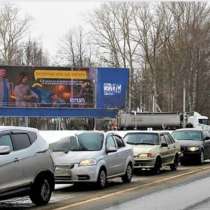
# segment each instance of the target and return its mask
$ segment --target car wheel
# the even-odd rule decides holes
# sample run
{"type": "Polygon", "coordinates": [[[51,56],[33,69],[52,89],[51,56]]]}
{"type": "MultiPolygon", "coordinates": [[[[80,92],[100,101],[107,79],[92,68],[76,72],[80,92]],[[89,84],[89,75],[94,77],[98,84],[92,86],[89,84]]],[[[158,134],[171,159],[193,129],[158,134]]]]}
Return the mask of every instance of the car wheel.
{"type": "Polygon", "coordinates": [[[42,205],[44,205],[48,203],[51,197],[52,191],[53,191],[53,187],[50,181],[47,177],[42,177],[38,179],[37,180],[33,185],[31,189],[31,192],[30,197],[33,203],[39,206],[42,205]]]}
{"type": "Polygon", "coordinates": [[[178,156],[176,155],[174,159],[174,163],[170,165],[170,167],[171,171],[176,171],[178,166],[178,156]]]}
{"type": "Polygon", "coordinates": [[[101,189],[106,187],[107,181],[106,171],[103,169],[101,169],[98,175],[97,183],[97,187],[101,189]]]}
{"type": "Polygon", "coordinates": [[[129,164],[128,165],[126,169],[126,172],[124,176],[122,176],[122,179],[123,183],[130,183],[132,179],[133,173],[133,169],[131,163],[129,164]]]}
{"type": "Polygon", "coordinates": [[[200,154],[199,164],[203,164],[204,162],[204,152],[202,150],[200,154]]]}
{"type": "Polygon", "coordinates": [[[186,160],[182,159],[181,158],[180,163],[183,167],[184,166],[186,165],[186,160]]]}
{"type": "Polygon", "coordinates": [[[160,174],[161,163],[161,159],[159,158],[157,158],[155,164],[154,168],[152,170],[153,174],[160,174]]]}

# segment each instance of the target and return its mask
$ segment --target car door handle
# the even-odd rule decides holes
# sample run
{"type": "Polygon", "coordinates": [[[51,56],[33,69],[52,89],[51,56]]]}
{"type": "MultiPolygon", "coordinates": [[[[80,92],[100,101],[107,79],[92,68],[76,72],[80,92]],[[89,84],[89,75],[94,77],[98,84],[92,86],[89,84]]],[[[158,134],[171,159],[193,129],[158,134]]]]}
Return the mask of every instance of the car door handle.
{"type": "Polygon", "coordinates": [[[20,159],[16,158],[15,157],[14,162],[18,162],[19,160],[20,159]]]}

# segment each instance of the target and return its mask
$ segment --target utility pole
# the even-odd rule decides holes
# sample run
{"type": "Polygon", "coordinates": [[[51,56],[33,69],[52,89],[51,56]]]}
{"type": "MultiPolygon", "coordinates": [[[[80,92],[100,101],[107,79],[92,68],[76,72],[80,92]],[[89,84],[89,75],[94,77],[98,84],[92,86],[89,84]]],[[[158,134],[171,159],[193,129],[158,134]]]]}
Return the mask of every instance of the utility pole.
{"type": "Polygon", "coordinates": [[[153,94],[152,99],[152,112],[156,112],[156,111],[155,102],[156,104],[155,100],[155,96],[153,94]]]}
{"type": "Polygon", "coordinates": [[[186,127],[186,90],[185,81],[184,79],[183,86],[183,127],[186,127]]]}

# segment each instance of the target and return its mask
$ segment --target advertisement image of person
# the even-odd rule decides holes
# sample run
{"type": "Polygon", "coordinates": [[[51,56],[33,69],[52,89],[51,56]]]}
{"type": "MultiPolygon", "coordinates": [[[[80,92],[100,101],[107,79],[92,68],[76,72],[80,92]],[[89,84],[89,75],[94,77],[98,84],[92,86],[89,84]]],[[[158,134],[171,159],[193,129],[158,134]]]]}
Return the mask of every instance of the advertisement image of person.
{"type": "Polygon", "coordinates": [[[32,91],[28,83],[28,79],[29,79],[27,74],[23,72],[21,72],[18,76],[17,85],[15,87],[14,91],[16,99],[16,107],[36,107],[37,105],[38,95],[32,91]]]}
{"type": "Polygon", "coordinates": [[[48,107],[52,105],[52,100],[53,92],[43,87],[43,85],[39,83],[34,83],[32,86],[31,90],[36,94],[37,94],[38,98],[37,102],[38,102],[41,107],[46,107],[46,106],[48,107]]]}
{"type": "Polygon", "coordinates": [[[92,84],[88,81],[87,81],[81,85],[81,88],[79,94],[79,98],[84,98],[86,107],[89,107],[93,105],[93,89],[92,84]]]}
{"type": "Polygon", "coordinates": [[[9,101],[10,89],[9,82],[7,78],[6,79],[7,73],[6,69],[0,69],[0,106],[7,106],[9,105],[9,101]]]}
{"type": "Polygon", "coordinates": [[[66,105],[66,104],[65,100],[61,98],[56,94],[52,95],[51,99],[52,97],[52,106],[55,107],[61,107],[66,105]]]}

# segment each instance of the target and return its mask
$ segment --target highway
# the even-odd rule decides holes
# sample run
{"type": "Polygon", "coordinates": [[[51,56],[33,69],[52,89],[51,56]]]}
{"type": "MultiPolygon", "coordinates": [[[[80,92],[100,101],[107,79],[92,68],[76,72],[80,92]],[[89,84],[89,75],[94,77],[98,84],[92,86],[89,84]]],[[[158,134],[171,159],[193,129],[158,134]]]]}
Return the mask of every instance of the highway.
{"type": "Polygon", "coordinates": [[[33,205],[28,197],[19,198],[3,201],[0,202],[0,209],[10,210],[11,209],[20,210],[25,209],[31,210],[35,209],[44,210],[67,210],[71,209],[80,210],[84,209],[87,210],[119,210],[130,209],[134,210],[138,209],[155,210],[187,210],[210,209],[210,192],[209,188],[210,184],[210,162],[203,165],[198,165],[180,166],[176,172],[172,172],[167,168],[163,169],[160,175],[152,175],[148,172],[137,174],[133,177],[133,182],[129,184],[123,184],[119,178],[114,179],[109,181],[107,189],[101,190],[97,190],[91,185],[81,185],[77,186],[69,185],[56,185],[56,189],[49,204],[43,207],[36,207],[33,205]]]}

